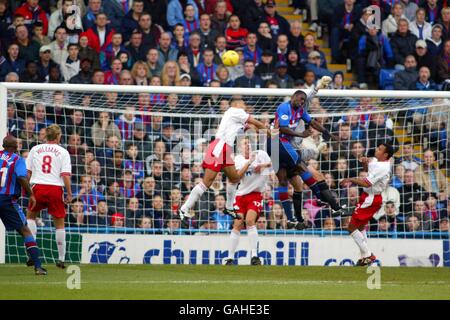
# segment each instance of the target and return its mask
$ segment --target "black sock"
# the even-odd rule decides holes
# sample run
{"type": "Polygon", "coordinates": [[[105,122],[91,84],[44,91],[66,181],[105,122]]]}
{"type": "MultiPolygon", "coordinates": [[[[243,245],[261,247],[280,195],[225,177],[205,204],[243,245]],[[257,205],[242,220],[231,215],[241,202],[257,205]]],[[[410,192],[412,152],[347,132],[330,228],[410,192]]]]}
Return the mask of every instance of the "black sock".
{"type": "Polygon", "coordinates": [[[317,185],[320,190],[321,197],[320,200],[327,202],[330,206],[335,211],[340,209],[340,206],[336,199],[329,188],[325,181],[321,181],[317,182],[317,185]]]}
{"type": "Polygon", "coordinates": [[[293,196],[293,201],[295,216],[298,222],[303,222],[304,220],[302,216],[303,203],[302,202],[302,192],[300,192],[294,191],[293,196]]]}

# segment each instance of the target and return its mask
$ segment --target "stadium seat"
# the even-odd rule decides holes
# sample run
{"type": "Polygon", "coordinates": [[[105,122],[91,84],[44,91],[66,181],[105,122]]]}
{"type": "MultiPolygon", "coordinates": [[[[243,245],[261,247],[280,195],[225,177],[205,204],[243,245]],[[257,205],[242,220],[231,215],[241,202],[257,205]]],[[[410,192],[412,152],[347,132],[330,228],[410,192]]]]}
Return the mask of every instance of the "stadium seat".
{"type": "Polygon", "coordinates": [[[400,70],[392,69],[381,69],[379,75],[379,85],[380,89],[385,90],[393,90],[394,88],[394,80],[395,74],[400,70]]]}

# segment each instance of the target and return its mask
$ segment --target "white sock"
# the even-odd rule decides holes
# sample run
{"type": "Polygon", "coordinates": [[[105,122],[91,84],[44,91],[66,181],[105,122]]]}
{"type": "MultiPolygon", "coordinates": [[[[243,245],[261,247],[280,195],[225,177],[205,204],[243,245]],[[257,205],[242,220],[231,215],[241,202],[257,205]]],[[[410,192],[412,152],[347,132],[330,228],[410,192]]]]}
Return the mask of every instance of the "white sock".
{"type": "Polygon", "coordinates": [[[354,240],[358,246],[360,250],[362,257],[366,257],[370,256],[370,250],[367,244],[368,243],[364,241],[364,237],[362,233],[357,229],[351,233],[351,236],[354,240]]]}
{"type": "Polygon", "coordinates": [[[27,224],[31,232],[35,239],[36,240],[37,231],[37,227],[36,222],[34,219],[27,219],[27,224]]]}
{"type": "Polygon", "coordinates": [[[230,239],[231,244],[229,252],[229,258],[234,259],[235,252],[237,248],[240,238],[240,232],[236,231],[233,229],[230,234],[230,239]]]}
{"type": "Polygon", "coordinates": [[[237,184],[235,184],[228,182],[226,186],[226,206],[225,204],[226,209],[231,210],[233,210],[233,205],[235,200],[235,196],[237,189],[237,184]]]}
{"type": "Polygon", "coordinates": [[[66,248],[66,234],[65,229],[56,229],[56,235],[55,235],[58,251],[58,260],[65,262],[66,248]]]}
{"type": "Polygon", "coordinates": [[[186,217],[191,218],[192,214],[190,213],[191,209],[200,198],[203,194],[208,188],[201,182],[200,182],[193,188],[187,200],[183,205],[181,208],[186,217]]]}
{"type": "Polygon", "coordinates": [[[365,242],[367,243],[368,242],[367,233],[365,229],[361,231],[360,231],[363,236],[365,242]]]}
{"type": "Polygon", "coordinates": [[[251,257],[255,257],[259,254],[257,253],[258,237],[258,232],[256,226],[252,226],[247,228],[248,237],[250,244],[251,253],[251,257]]]}

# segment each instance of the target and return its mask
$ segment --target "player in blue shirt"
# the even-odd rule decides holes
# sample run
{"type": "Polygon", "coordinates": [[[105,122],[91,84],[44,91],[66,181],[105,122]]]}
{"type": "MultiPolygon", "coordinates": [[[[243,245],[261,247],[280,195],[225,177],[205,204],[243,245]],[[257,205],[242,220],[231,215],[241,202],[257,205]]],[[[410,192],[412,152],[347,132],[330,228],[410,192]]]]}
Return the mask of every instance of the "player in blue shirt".
{"type": "MultiPolygon", "coordinates": [[[[316,95],[318,90],[326,85],[323,84],[322,78],[314,90],[309,96],[304,92],[300,90],[295,92],[290,101],[282,103],[277,109],[275,116],[274,128],[279,129],[278,162],[278,169],[277,176],[279,180],[278,195],[288,219],[297,229],[303,229],[309,226],[303,220],[301,213],[302,209],[302,188],[298,174],[309,187],[317,198],[329,204],[333,211],[338,212],[342,209],[334,197],[325,181],[324,176],[319,172],[313,169],[309,169],[302,160],[299,152],[295,149],[291,143],[293,138],[297,137],[304,138],[308,137],[312,132],[308,129],[302,132],[295,131],[302,119],[306,124],[323,133],[325,138],[332,138],[338,142],[339,138],[331,134],[316,120],[311,118],[307,111],[307,107],[311,99],[316,95]],[[294,188],[293,200],[296,219],[292,217],[292,205],[289,200],[288,191],[288,178],[294,188]]],[[[271,146],[269,150],[273,148],[277,142],[272,136],[271,146]]],[[[271,153],[272,161],[276,160],[271,153]]]]}
{"type": "Polygon", "coordinates": [[[36,275],[46,275],[47,271],[41,266],[41,262],[39,256],[39,250],[36,241],[27,225],[26,217],[17,203],[17,199],[21,196],[21,186],[29,196],[29,201],[33,207],[36,201],[27,179],[27,173],[25,160],[16,154],[18,147],[17,139],[11,134],[3,139],[3,145],[4,150],[0,151],[0,218],[8,231],[15,230],[23,236],[27,253],[31,259],[27,263],[28,266],[34,265],[36,275]]]}

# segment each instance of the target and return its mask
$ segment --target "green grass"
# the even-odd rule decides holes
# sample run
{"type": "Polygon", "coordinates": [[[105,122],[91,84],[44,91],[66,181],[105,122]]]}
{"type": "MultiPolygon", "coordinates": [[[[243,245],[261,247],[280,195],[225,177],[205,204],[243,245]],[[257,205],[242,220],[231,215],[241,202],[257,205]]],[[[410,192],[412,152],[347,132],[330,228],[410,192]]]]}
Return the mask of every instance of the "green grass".
{"type": "Polygon", "coordinates": [[[331,267],[221,266],[162,265],[81,265],[81,290],[67,290],[66,282],[69,275],[64,271],[48,265],[49,276],[34,276],[33,270],[22,265],[0,265],[0,299],[181,299],[317,299],[450,299],[450,268],[381,268],[381,290],[369,290],[366,285],[368,276],[366,268],[346,267],[331,267]]]}

